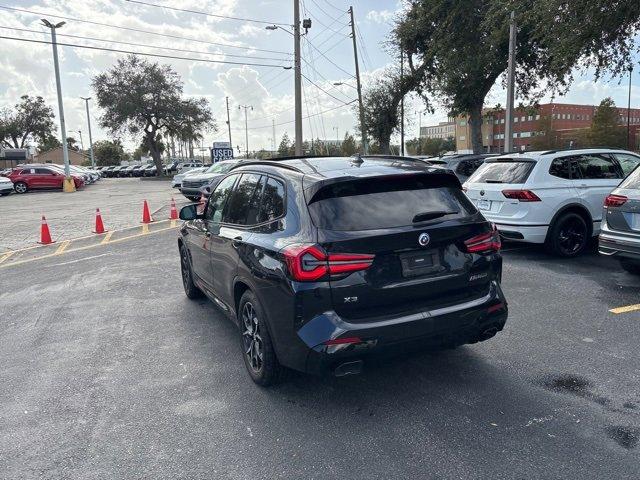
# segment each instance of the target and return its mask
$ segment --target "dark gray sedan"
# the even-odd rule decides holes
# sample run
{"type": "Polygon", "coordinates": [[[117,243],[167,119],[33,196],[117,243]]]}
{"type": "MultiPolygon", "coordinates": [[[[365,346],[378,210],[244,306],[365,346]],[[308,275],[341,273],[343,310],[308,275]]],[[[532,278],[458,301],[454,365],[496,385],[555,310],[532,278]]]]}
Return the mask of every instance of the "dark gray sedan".
{"type": "Polygon", "coordinates": [[[640,167],[634,170],[623,182],[606,197],[604,207],[603,218],[599,240],[599,253],[618,258],[623,268],[631,273],[640,274],[640,167]]]}
{"type": "Polygon", "coordinates": [[[190,175],[183,178],[180,190],[183,195],[191,201],[195,201],[199,200],[202,193],[201,188],[210,184],[213,180],[226,174],[233,166],[237,164],[239,160],[226,160],[215,163],[202,173],[190,175]]]}

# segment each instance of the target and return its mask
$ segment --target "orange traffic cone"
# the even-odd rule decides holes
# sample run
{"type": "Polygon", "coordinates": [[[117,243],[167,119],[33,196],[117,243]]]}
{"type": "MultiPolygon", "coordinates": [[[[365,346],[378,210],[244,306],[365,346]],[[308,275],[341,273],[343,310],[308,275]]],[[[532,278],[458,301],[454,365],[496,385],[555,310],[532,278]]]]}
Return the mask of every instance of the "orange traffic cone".
{"type": "Polygon", "coordinates": [[[150,223],[154,221],[151,217],[148,204],[146,200],[144,200],[143,209],[143,216],[142,223],[150,223]]]}
{"type": "Polygon", "coordinates": [[[96,208],[95,228],[93,232],[93,233],[98,234],[102,234],[106,232],[104,226],[99,208],[96,208]]]}
{"type": "Polygon", "coordinates": [[[179,218],[176,206],[175,201],[172,197],[171,199],[170,218],[170,220],[176,220],[179,218]]]}
{"type": "Polygon", "coordinates": [[[51,244],[54,243],[54,242],[51,237],[48,225],[46,219],[44,215],[42,215],[41,226],[41,231],[40,240],[38,243],[45,245],[51,244]]]}

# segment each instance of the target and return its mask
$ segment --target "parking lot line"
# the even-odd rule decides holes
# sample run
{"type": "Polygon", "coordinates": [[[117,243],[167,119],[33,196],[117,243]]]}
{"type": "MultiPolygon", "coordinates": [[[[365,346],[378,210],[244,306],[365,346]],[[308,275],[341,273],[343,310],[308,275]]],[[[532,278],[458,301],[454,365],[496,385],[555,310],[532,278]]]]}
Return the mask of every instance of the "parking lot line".
{"type": "Polygon", "coordinates": [[[0,257],[0,264],[1,264],[12,256],[15,252],[16,251],[11,251],[7,252],[0,257]]]}
{"type": "Polygon", "coordinates": [[[640,304],[632,304],[634,305],[630,305],[614,308],[609,310],[609,312],[616,314],[620,314],[625,313],[636,311],[640,311],[640,304]]]}
{"type": "Polygon", "coordinates": [[[143,224],[142,226],[142,230],[141,234],[144,235],[149,233],[149,225],[147,224],[143,224]]]}
{"type": "Polygon", "coordinates": [[[58,255],[63,253],[70,244],[72,242],[68,240],[63,242],[62,242],[55,252],[55,255],[58,255]]]}
{"type": "Polygon", "coordinates": [[[109,243],[110,240],[113,235],[114,232],[112,231],[108,231],[105,236],[101,242],[102,245],[109,243]]]}

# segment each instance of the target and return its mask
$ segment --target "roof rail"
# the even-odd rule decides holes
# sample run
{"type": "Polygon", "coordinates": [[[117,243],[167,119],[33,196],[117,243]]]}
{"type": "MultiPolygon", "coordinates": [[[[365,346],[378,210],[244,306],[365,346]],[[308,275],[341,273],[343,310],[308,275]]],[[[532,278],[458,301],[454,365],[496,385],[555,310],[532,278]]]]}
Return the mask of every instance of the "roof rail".
{"type": "Polygon", "coordinates": [[[618,150],[625,151],[626,149],[618,147],[598,146],[589,146],[591,147],[577,148],[569,148],[549,150],[540,154],[543,155],[547,155],[562,152],[568,151],[583,150],[588,150],[595,149],[600,150],[604,149],[609,150],[618,150]]]}
{"type": "MultiPolygon", "coordinates": [[[[249,161],[243,161],[238,163],[231,167],[229,171],[242,167],[250,165],[264,165],[278,167],[283,168],[301,173],[305,173],[302,170],[292,165],[284,163],[280,163],[280,161],[266,160],[253,160],[249,161]]],[[[301,158],[299,157],[292,157],[295,158],[301,158]]],[[[283,158],[278,160],[284,160],[283,158]]]]}

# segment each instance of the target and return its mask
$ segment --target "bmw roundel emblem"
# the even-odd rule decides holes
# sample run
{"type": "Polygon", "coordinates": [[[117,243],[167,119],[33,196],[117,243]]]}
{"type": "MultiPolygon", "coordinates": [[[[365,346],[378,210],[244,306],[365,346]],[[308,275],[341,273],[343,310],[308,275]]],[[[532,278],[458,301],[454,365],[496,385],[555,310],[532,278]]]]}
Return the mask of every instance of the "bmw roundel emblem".
{"type": "Polygon", "coordinates": [[[418,238],[418,241],[419,245],[424,247],[428,245],[430,241],[430,237],[428,233],[421,233],[418,238]]]}

